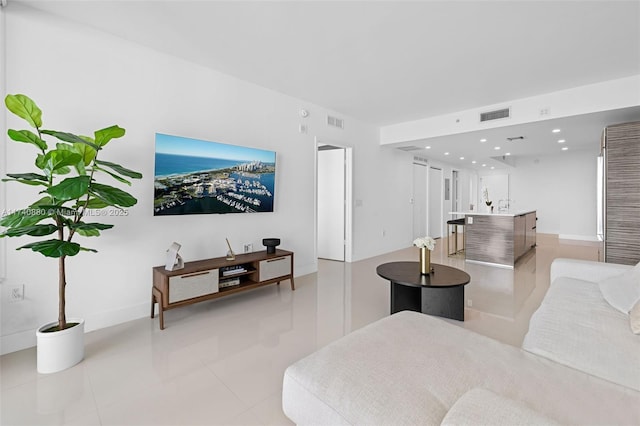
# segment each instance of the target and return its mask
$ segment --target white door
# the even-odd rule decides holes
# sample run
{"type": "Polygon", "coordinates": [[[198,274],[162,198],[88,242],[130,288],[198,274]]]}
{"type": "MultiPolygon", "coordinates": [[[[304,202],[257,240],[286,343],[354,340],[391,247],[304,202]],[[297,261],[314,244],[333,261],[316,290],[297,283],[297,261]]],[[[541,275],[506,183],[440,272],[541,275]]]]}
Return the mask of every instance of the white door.
{"type": "Polygon", "coordinates": [[[323,146],[318,149],[318,182],[317,186],[318,202],[318,245],[317,249],[319,258],[341,261],[345,261],[345,149],[323,146]]]}
{"type": "Polygon", "coordinates": [[[429,170],[429,179],[428,186],[429,190],[428,195],[428,221],[429,225],[428,229],[429,235],[433,238],[438,238],[442,236],[442,232],[443,222],[442,218],[443,194],[443,175],[441,169],[430,167],[429,170]]]}
{"type": "Polygon", "coordinates": [[[413,239],[426,236],[427,232],[427,172],[428,168],[426,164],[413,163],[413,187],[412,196],[413,218],[413,239]]]}

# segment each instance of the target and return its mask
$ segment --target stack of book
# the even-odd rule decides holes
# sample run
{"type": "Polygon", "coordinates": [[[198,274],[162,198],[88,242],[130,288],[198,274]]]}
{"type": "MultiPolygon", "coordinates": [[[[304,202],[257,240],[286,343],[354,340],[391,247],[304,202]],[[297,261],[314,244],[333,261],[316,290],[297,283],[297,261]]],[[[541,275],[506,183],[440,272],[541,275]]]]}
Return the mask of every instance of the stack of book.
{"type": "Polygon", "coordinates": [[[236,265],[238,266],[233,266],[227,267],[222,270],[222,275],[225,276],[232,276],[241,273],[247,272],[246,268],[242,265],[236,265]]]}
{"type": "Polygon", "coordinates": [[[236,278],[232,278],[221,280],[219,283],[219,287],[220,289],[228,287],[235,286],[240,284],[240,278],[238,277],[234,277],[236,278]]]}

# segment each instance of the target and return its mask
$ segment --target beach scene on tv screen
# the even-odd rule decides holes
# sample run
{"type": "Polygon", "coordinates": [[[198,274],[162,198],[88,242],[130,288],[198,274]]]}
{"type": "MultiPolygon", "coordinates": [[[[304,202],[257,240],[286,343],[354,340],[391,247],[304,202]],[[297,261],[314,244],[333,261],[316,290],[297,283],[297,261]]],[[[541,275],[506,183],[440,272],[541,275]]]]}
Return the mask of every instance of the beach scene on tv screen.
{"type": "Polygon", "coordinates": [[[271,151],[157,133],[156,138],[154,193],[154,215],[207,214],[273,212],[274,197],[276,153],[271,151]]]}

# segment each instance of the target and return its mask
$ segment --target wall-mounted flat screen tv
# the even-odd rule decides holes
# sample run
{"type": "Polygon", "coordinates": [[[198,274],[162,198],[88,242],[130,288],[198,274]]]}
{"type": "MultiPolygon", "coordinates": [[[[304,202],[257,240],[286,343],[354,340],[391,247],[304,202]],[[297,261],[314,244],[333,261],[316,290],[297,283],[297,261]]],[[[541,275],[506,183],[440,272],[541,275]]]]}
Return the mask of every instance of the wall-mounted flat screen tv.
{"type": "Polygon", "coordinates": [[[210,214],[272,212],[274,208],[276,154],[271,151],[156,133],[155,146],[154,215],[210,214]]]}

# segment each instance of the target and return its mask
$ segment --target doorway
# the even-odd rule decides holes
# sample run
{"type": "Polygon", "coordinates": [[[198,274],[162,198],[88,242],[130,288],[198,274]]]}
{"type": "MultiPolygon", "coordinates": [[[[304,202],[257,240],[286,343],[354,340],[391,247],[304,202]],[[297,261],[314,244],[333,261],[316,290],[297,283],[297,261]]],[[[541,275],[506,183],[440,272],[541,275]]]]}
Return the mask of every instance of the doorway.
{"type": "Polygon", "coordinates": [[[413,165],[413,187],[411,200],[413,213],[413,239],[426,236],[427,234],[427,175],[428,169],[427,164],[414,162],[413,165]]]}
{"type": "Polygon", "coordinates": [[[457,170],[453,170],[452,173],[451,196],[451,203],[452,201],[451,211],[460,211],[460,198],[459,177],[459,173],[457,170]]]}
{"type": "Polygon", "coordinates": [[[442,169],[434,167],[429,167],[428,178],[429,197],[428,208],[428,229],[429,235],[433,238],[440,238],[442,235],[443,219],[442,221],[443,201],[443,174],[442,169]]]}
{"type": "Polygon", "coordinates": [[[319,142],[317,148],[317,257],[336,261],[351,262],[351,164],[352,160],[351,148],[319,142]]]}

